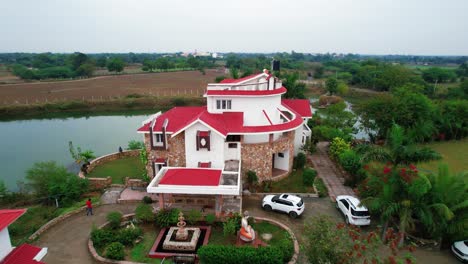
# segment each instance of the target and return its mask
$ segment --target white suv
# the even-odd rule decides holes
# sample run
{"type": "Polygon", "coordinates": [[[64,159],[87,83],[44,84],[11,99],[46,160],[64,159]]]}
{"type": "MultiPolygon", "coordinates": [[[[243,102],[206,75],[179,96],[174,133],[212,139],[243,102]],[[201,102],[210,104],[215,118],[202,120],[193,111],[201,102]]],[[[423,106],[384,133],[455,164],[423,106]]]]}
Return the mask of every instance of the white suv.
{"type": "Polygon", "coordinates": [[[336,206],[344,215],[346,224],[350,224],[360,226],[366,225],[370,225],[370,215],[368,209],[364,206],[360,206],[360,200],[352,196],[346,195],[341,195],[336,197],[336,206]]]}
{"type": "Polygon", "coordinates": [[[458,259],[465,263],[468,263],[468,240],[464,240],[466,241],[458,241],[453,244],[451,248],[453,253],[455,254],[458,259]]]}
{"type": "Polygon", "coordinates": [[[288,194],[283,194],[279,195],[268,195],[263,198],[262,204],[262,208],[267,211],[273,210],[283,212],[289,214],[289,217],[296,218],[302,214],[304,210],[304,204],[303,200],[299,197],[294,195],[288,194]]]}

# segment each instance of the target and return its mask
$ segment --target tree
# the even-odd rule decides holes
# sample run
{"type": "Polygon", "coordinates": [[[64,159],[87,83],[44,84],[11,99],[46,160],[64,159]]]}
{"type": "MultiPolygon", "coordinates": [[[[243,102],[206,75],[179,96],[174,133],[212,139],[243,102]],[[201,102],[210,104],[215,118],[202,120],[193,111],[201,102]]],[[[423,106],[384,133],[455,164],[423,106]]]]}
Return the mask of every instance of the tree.
{"type": "Polygon", "coordinates": [[[80,178],[76,175],[67,171],[66,167],[57,165],[53,160],[48,162],[39,162],[34,164],[33,167],[28,170],[26,174],[26,178],[29,186],[31,186],[37,196],[41,198],[55,198],[63,203],[68,204],[79,199],[82,194],[88,190],[88,180],[80,178]]]}
{"type": "Polygon", "coordinates": [[[87,165],[88,165],[90,161],[96,158],[93,151],[92,150],[88,150],[82,151],[80,147],[74,148],[72,141],[69,141],[69,151],[72,157],[75,161],[78,164],[82,164],[82,168],[81,168],[83,172],[86,172],[87,165]]]}
{"type": "Polygon", "coordinates": [[[305,98],[304,92],[305,88],[305,84],[301,82],[297,81],[299,80],[299,73],[295,72],[291,74],[285,74],[283,77],[282,83],[283,85],[287,90],[286,94],[283,96],[286,98],[297,98],[301,99],[305,98]]]}
{"type": "Polygon", "coordinates": [[[125,63],[122,59],[118,58],[113,58],[109,60],[107,64],[107,69],[111,72],[115,71],[116,72],[122,72],[124,68],[125,64],[125,63]]]}
{"type": "Polygon", "coordinates": [[[428,69],[423,71],[423,75],[422,75],[424,80],[431,83],[435,83],[452,82],[456,80],[456,73],[452,70],[435,67],[432,67],[428,69]]]}
{"type": "Polygon", "coordinates": [[[76,74],[79,76],[91,77],[93,75],[95,68],[93,64],[89,63],[85,63],[81,65],[76,69],[76,74]]]}
{"type": "Polygon", "coordinates": [[[143,142],[142,141],[132,140],[128,142],[128,146],[127,149],[129,150],[133,150],[144,149],[145,146],[143,142]]]}
{"type": "Polygon", "coordinates": [[[331,77],[326,80],[326,89],[330,94],[331,95],[338,92],[338,80],[336,78],[332,77],[331,77]]]}
{"type": "Polygon", "coordinates": [[[411,140],[405,133],[404,129],[400,126],[394,123],[392,126],[384,147],[375,145],[374,146],[362,145],[365,146],[358,150],[363,156],[363,161],[366,162],[375,161],[392,164],[395,167],[402,165],[414,164],[422,162],[437,160],[441,158],[440,154],[427,147],[421,148],[416,147],[411,140]]]}
{"type": "Polygon", "coordinates": [[[87,55],[79,52],[76,52],[70,56],[70,61],[72,70],[76,71],[80,68],[79,67],[86,63],[89,63],[89,59],[87,55]]]}
{"type": "Polygon", "coordinates": [[[96,66],[101,67],[106,67],[107,63],[107,58],[103,56],[102,56],[98,58],[96,62],[96,66]]]}
{"type": "Polygon", "coordinates": [[[320,66],[321,67],[317,67],[314,72],[314,78],[319,79],[323,77],[324,73],[324,67],[320,66]]]}

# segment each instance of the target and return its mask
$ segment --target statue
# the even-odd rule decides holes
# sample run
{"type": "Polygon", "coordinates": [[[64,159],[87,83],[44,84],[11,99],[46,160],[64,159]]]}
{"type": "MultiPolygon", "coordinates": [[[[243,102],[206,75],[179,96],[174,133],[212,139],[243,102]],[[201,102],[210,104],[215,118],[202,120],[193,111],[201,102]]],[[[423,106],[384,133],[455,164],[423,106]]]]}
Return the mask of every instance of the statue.
{"type": "Polygon", "coordinates": [[[255,239],[255,232],[253,228],[249,225],[248,226],[248,221],[249,215],[248,211],[243,212],[243,216],[241,222],[240,237],[243,241],[248,242],[254,241],[255,239]]]}
{"type": "Polygon", "coordinates": [[[185,229],[186,224],[185,219],[182,212],[179,212],[179,216],[178,218],[179,222],[177,224],[178,229],[176,233],[176,238],[174,238],[178,241],[182,241],[187,240],[188,236],[188,231],[189,230],[185,229]]]}

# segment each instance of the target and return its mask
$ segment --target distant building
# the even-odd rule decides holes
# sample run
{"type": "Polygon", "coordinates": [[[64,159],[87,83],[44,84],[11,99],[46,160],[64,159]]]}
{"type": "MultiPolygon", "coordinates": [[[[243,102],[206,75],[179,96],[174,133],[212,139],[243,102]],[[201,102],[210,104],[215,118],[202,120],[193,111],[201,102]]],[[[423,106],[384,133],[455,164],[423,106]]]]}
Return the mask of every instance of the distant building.
{"type": "Polygon", "coordinates": [[[161,209],[179,203],[198,205],[213,209],[217,215],[240,210],[240,199],[242,188],[242,181],[248,171],[255,171],[260,182],[268,180],[276,181],[288,176],[292,169],[294,157],[312,134],[307,125],[307,120],[312,117],[311,107],[308,100],[281,99],[286,90],[280,80],[264,70],[264,72],[239,79],[226,79],[218,83],[208,84],[206,93],[207,105],[198,107],[176,107],[164,113],[159,112],[143,122],[138,132],[143,134],[149,160],[147,170],[152,180],[147,188],[147,192],[158,194],[161,209]]]}

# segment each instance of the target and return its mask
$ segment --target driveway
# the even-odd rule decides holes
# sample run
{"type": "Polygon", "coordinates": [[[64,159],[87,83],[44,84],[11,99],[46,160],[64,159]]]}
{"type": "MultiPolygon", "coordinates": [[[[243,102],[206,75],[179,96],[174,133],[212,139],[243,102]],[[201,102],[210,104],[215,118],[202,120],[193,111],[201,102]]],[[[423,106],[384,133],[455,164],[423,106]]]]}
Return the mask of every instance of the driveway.
{"type": "Polygon", "coordinates": [[[126,205],[115,204],[111,205],[104,205],[94,208],[94,216],[86,216],[85,212],[77,214],[54,226],[50,229],[40,236],[39,240],[34,243],[37,245],[43,247],[48,247],[48,252],[42,261],[48,264],[85,264],[96,263],[89,253],[87,245],[89,235],[93,225],[99,226],[106,222],[106,216],[108,212],[115,211],[119,211],[124,214],[133,213],[135,209],[135,205],[126,205]]]}

